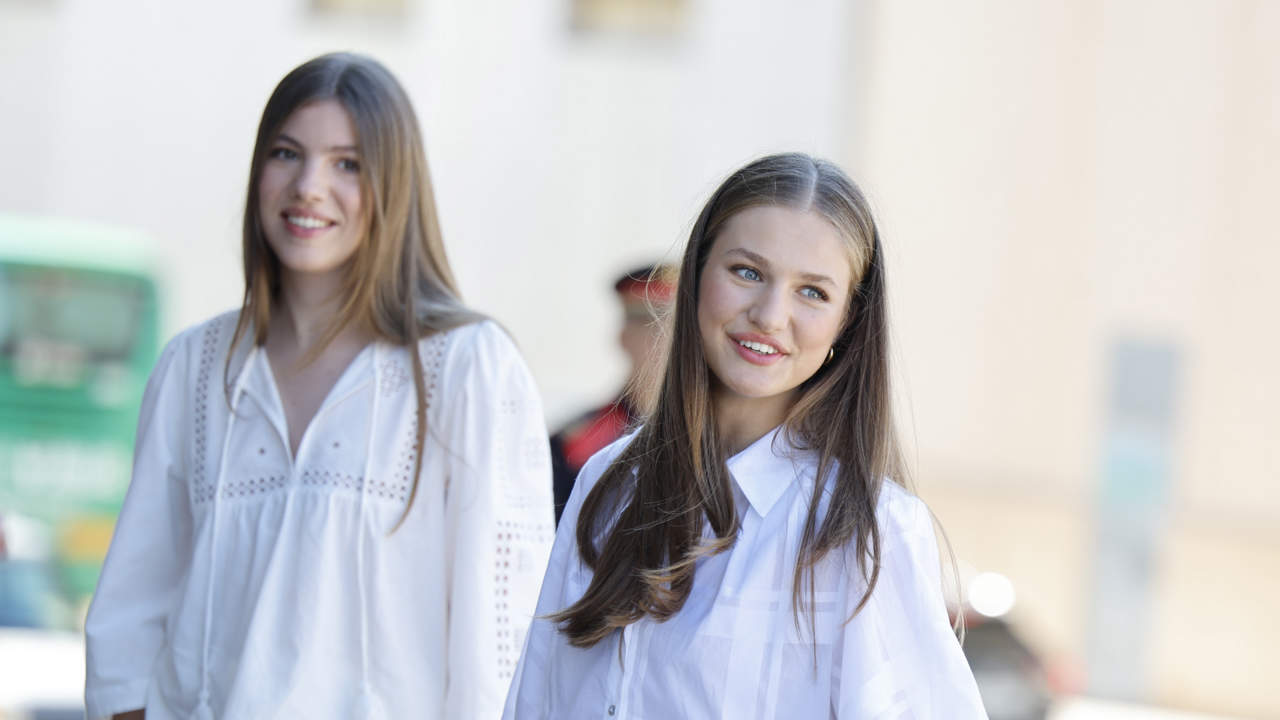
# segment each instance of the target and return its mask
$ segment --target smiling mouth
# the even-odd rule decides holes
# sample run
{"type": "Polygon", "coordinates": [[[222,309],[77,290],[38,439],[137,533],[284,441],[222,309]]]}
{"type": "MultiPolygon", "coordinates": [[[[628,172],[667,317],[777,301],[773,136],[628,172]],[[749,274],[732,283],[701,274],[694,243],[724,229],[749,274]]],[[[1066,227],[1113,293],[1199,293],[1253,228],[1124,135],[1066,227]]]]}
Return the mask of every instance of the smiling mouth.
{"type": "Polygon", "coordinates": [[[297,227],[305,229],[319,229],[328,227],[334,225],[335,223],[315,217],[296,215],[285,215],[286,222],[297,227]]]}
{"type": "Polygon", "coordinates": [[[764,355],[773,355],[780,354],[779,349],[767,344],[745,340],[735,340],[739,345],[752,351],[764,355]]]}

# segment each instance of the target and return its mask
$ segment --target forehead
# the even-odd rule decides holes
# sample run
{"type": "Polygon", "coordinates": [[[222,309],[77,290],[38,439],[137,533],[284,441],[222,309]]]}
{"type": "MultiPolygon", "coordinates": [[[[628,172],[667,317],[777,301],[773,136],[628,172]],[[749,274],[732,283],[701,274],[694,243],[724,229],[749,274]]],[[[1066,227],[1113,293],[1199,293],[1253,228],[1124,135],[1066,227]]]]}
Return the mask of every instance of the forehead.
{"type": "Polygon", "coordinates": [[[356,146],[357,134],[354,122],[345,107],[338,100],[331,98],[309,101],[295,109],[286,119],[280,129],[280,134],[286,135],[299,142],[321,146],[356,146]]]}
{"type": "Polygon", "coordinates": [[[710,252],[713,258],[730,253],[758,255],[768,262],[774,273],[818,274],[827,276],[843,287],[851,287],[853,259],[848,244],[834,225],[820,214],[812,210],[772,205],[748,207],[732,215],[717,233],[710,252]]]}

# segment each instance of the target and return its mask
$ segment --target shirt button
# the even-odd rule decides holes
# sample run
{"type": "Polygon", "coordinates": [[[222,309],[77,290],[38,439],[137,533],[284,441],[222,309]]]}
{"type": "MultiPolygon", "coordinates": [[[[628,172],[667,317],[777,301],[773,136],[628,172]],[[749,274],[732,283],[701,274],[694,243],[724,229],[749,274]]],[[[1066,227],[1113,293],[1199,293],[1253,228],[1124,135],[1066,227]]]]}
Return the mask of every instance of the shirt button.
{"type": "Polygon", "coordinates": [[[614,705],[610,705],[607,710],[608,714],[609,715],[611,716],[615,715],[616,710],[616,706],[614,705]]]}

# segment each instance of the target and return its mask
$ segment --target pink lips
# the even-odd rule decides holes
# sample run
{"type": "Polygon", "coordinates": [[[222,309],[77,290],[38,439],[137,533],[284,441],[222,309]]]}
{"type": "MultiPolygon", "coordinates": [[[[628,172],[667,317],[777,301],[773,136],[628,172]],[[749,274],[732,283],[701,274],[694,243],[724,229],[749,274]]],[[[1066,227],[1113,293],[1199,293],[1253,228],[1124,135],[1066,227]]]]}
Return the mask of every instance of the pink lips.
{"type": "Polygon", "coordinates": [[[781,350],[777,342],[765,336],[747,333],[748,334],[731,335],[730,339],[735,349],[741,357],[751,363],[764,366],[775,364],[788,354],[781,350]],[[771,354],[760,353],[741,344],[743,342],[750,342],[769,346],[777,352],[771,354]]]}
{"type": "Polygon", "coordinates": [[[335,222],[315,213],[295,208],[289,208],[282,212],[281,216],[287,231],[292,235],[300,239],[310,239],[325,232],[334,226],[335,222]],[[305,227],[295,224],[289,220],[290,216],[318,220],[325,223],[318,227],[305,227]]]}

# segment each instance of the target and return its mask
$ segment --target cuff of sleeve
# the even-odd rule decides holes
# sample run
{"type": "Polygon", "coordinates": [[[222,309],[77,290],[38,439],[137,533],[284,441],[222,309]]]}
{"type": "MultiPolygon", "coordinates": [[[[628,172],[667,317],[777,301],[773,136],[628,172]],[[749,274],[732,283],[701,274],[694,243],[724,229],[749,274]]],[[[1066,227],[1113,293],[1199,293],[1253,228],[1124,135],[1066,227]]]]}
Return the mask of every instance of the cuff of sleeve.
{"type": "Polygon", "coordinates": [[[149,679],[139,679],[134,681],[114,683],[109,686],[100,686],[86,689],[85,698],[86,718],[93,720],[100,718],[109,718],[115,714],[145,708],[149,679]]]}

